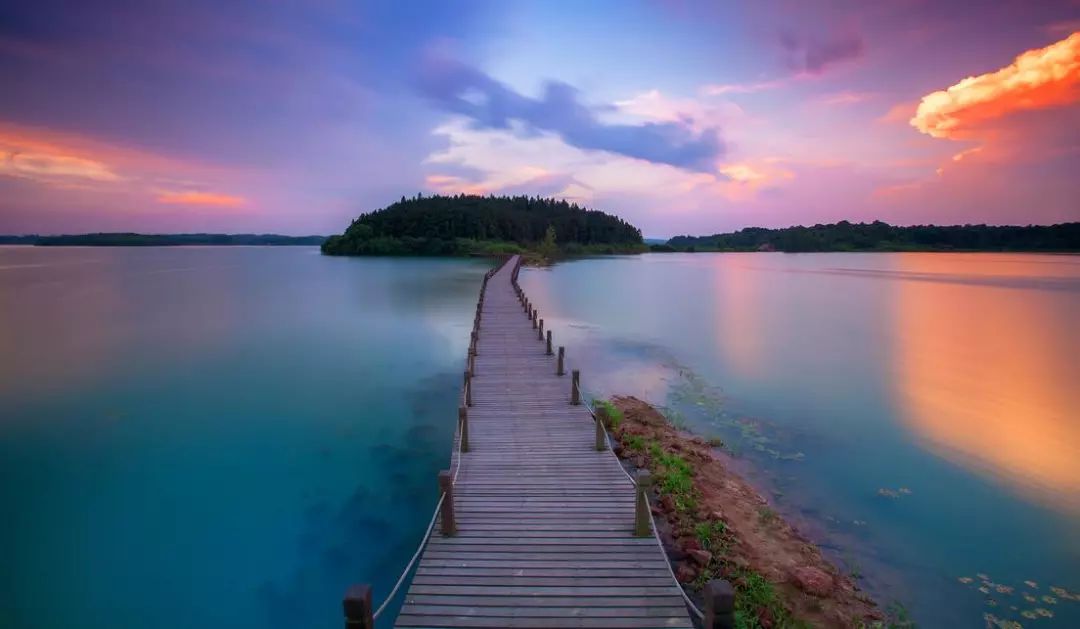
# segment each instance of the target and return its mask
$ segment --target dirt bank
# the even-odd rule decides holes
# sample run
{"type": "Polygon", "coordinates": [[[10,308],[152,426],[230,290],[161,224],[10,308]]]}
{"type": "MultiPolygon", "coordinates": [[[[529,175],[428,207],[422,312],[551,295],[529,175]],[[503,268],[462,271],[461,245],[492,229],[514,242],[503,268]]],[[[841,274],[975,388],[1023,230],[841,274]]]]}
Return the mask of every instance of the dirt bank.
{"type": "Polygon", "coordinates": [[[737,589],[737,625],[743,627],[819,626],[824,627],[866,627],[885,622],[885,615],[865,593],[821,555],[821,551],[776,514],[758,492],[732,471],[716,448],[702,438],[679,432],[651,405],[633,397],[615,397],[597,406],[615,442],[613,446],[617,456],[653,473],[655,490],[653,508],[661,533],[674,561],[677,578],[692,589],[717,576],[729,580],[737,589]]]}

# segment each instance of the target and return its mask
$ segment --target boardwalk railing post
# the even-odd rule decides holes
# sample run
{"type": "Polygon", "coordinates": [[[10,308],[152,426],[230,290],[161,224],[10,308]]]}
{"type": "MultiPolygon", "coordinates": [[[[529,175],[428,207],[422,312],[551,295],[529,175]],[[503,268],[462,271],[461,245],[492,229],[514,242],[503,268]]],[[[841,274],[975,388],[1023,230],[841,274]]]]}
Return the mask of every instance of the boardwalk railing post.
{"type": "Polygon", "coordinates": [[[476,354],[475,349],[471,349],[468,355],[468,365],[470,374],[476,374],[475,360],[476,354]]]}
{"type": "Polygon", "coordinates": [[[635,473],[636,493],[635,510],[634,535],[638,537],[648,537],[651,533],[649,507],[646,493],[651,485],[652,480],[651,475],[647,470],[640,470],[635,473]]]}
{"type": "Polygon", "coordinates": [[[606,417],[606,408],[601,405],[597,405],[594,413],[595,433],[595,449],[598,451],[602,451],[606,449],[605,444],[605,431],[604,424],[606,417]]]}
{"type": "Polygon", "coordinates": [[[539,318],[538,340],[543,341],[544,339],[544,320],[539,318]]]}
{"type": "Polygon", "coordinates": [[[461,452],[469,452],[469,441],[468,424],[467,409],[464,405],[458,408],[458,415],[460,431],[461,452]]]}
{"type": "Polygon", "coordinates": [[[734,620],[735,593],[731,584],[724,580],[717,579],[708,581],[703,588],[704,604],[704,614],[703,625],[704,629],[733,629],[735,625],[734,620]]]}
{"type": "Polygon", "coordinates": [[[441,470],[438,475],[439,490],[445,495],[440,511],[441,521],[441,532],[443,536],[453,536],[456,532],[456,526],[454,510],[452,477],[449,470],[441,470]]]}
{"type": "Polygon", "coordinates": [[[549,329],[546,333],[546,355],[553,355],[552,340],[552,331],[549,329]]]}
{"type": "Polygon", "coordinates": [[[557,374],[555,375],[562,376],[565,374],[564,366],[565,350],[564,346],[560,346],[558,349],[557,370],[557,374]]]}
{"type": "Polygon", "coordinates": [[[471,371],[467,370],[464,373],[464,386],[466,406],[472,406],[471,371]]]}
{"type": "Polygon", "coordinates": [[[346,629],[374,629],[374,625],[371,588],[369,584],[350,585],[343,599],[343,604],[346,629]]]}
{"type": "Polygon", "coordinates": [[[581,401],[580,394],[580,371],[576,369],[572,371],[571,398],[571,405],[579,405],[581,401]]]}
{"type": "Polygon", "coordinates": [[[537,328],[538,316],[538,310],[533,308],[531,315],[532,328],[535,329],[537,328]]]}

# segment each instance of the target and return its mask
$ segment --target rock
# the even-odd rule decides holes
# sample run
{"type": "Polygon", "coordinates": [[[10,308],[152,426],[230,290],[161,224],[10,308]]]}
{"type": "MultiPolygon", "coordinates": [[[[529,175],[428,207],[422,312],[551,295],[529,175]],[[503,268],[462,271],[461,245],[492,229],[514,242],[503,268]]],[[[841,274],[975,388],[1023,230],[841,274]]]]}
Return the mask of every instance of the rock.
{"type": "Polygon", "coordinates": [[[711,562],[714,556],[710,552],[700,549],[696,549],[692,550],[688,550],[687,552],[691,559],[701,567],[707,567],[711,562]]]}
{"type": "Polygon", "coordinates": [[[723,521],[724,519],[724,515],[722,511],[718,509],[713,511],[711,515],[712,519],[717,520],[723,521]]]}
{"type": "Polygon", "coordinates": [[[675,571],[675,578],[681,583],[689,583],[693,582],[699,572],[686,562],[680,562],[675,571]]]}
{"type": "Polygon", "coordinates": [[[808,593],[812,595],[821,597],[826,596],[834,589],[835,584],[833,578],[824,571],[818,568],[810,566],[802,566],[794,569],[791,573],[791,577],[796,586],[808,593]]]}

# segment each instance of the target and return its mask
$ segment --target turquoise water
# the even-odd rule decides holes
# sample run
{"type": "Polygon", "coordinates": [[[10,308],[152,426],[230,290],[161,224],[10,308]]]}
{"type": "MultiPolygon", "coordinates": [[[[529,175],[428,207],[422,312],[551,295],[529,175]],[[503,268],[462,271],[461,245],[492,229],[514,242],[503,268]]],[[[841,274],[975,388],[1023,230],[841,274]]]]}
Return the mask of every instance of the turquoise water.
{"type": "Polygon", "coordinates": [[[583,260],[523,272],[521,281],[593,395],[634,394],[666,407],[673,418],[696,433],[721,437],[771,502],[882,602],[900,602],[922,627],[984,627],[990,621],[1017,621],[1028,627],[1078,627],[1080,621],[1080,565],[1080,257],[976,254],[656,254],[633,257],[583,260]],[[1066,598],[1049,589],[1066,588],[1066,598]]]}
{"type": "Polygon", "coordinates": [[[466,261],[344,259],[323,257],[313,248],[52,249],[0,247],[0,538],[0,627],[12,628],[340,627],[342,592],[352,582],[371,581],[380,601],[415,547],[435,503],[437,470],[447,466],[467,340],[479,282],[489,264],[466,261]]]}
{"type": "MultiPolygon", "coordinates": [[[[0,627],[41,628],[338,627],[341,594],[349,582],[371,581],[380,602],[415,547],[436,499],[435,472],[447,464],[463,361],[476,294],[486,263],[456,260],[325,258],[310,248],[47,249],[0,247],[0,572],[0,627]]],[[[1080,592],[1080,337],[1080,258],[1052,256],[888,254],[675,254],[583,260],[523,271],[521,280],[592,394],[630,393],[664,405],[675,420],[702,434],[720,436],[769,499],[880,599],[901,601],[923,626],[983,627],[986,613],[1031,627],[1080,627],[1080,604],[1052,594],[1051,585],[1080,592]],[[1037,608],[1054,616],[1026,619],[1037,608]]]]}

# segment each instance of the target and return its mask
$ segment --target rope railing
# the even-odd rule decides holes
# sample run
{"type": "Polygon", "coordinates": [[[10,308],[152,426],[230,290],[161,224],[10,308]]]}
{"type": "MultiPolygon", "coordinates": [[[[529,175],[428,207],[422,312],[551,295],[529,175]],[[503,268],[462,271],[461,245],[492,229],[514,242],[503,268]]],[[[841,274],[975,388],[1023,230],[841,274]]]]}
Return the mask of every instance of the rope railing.
{"type": "MultiPolygon", "coordinates": [[[[440,513],[448,497],[448,491],[442,490],[428,525],[414,553],[402,571],[394,585],[379,607],[372,612],[371,585],[352,585],[347,591],[343,601],[346,628],[373,629],[375,620],[379,618],[395,598],[420,557],[429,540],[440,513]]],[[[465,415],[459,415],[459,422],[455,436],[451,465],[454,469],[449,484],[450,490],[456,483],[460,472],[463,446],[467,444],[467,420],[465,415]]],[[[469,364],[476,351],[475,343],[478,337],[484,296],[488,282],[511,258],[507,257],[496,267],[486,272],[482,282],[469,350],[469,364]]],[[[462,410],[471,405],[471,371],[466,369],[462,390],[462,410]]],[[[515,282],[520,263],[520,257],[513,273],[515,282]]]]}
{"type": "MultiPolygon", "coordinates": [[[[715,580],[707,583],[705,589],[705,611],[701,610],[689,596],[675,574],[664,547],[657,528],[647,487],[640,486],[637,481],[625,468],[614,451],[610,433],[590,402],[582,399],[579,370],[574,369],[573,373],[571,399],[572,404],[583,403],[596,424],[598,432],[602,431],[604,449],[612,456],[618,468],[630,482],[642,499],[649,519],[649,528],[660,552],[665,558],[664,563],[674,584],[675,584],[687,607],[707,628],[732,626],[733,621],[734,593],[727,581],[715,580]]],[[[535,320],[537,313],[516,280],[520,266],[520,259],[511,276],[512,283],[531,320],[535,320]]],[[[564,348],[560,346],[557,374],[561,376],[564,372],[564,348]]],[[[598,433],[597,447],[599,450],[600,442],[598,433]]]]}

